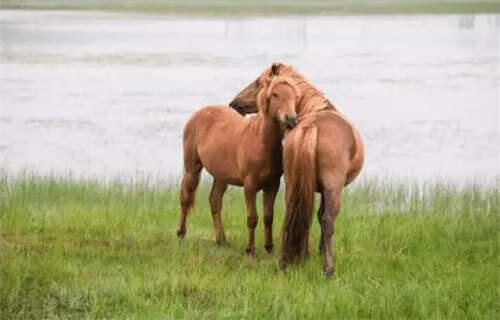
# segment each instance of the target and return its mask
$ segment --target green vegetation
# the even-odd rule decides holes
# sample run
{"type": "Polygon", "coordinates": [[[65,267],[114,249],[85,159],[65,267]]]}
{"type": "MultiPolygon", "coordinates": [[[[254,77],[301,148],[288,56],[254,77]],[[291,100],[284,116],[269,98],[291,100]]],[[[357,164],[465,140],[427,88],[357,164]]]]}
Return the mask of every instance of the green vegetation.
{"type": "Polygon", "coordinates": [[[214,14],[317,14],[328,13],[351,14],[384,13],[477,13],[500,12],[500,6],[497,0],[442,0],[438,1],[426,0],[317,0],[310,1],[302,0],[280,0],[276,1],[258,0],[241,0],[237,1],[223,0],[110,0],[106,1],[96,0],[1,0],[0,8],[41,9],[73,9],[144,12],[151,13],[214,14]]]}
{"type": "MultiPolygon", "coordinates": [[[[277,254],[268,255],[263,248],[263,228],[261,219],[258,226],[257,251],[258,258],[255,262],[244,255],[247,231],[242,191],[235,187],[226,194],[223,218],[229,243],[220,247],[215,244],[207,197],[209,187],[207,182],[200,187],[197,204],[189,220],[187,238],[180,243],[175,236],[178,219],[178,187],[144,181],[127,183],[80,180],[68,177],[9,176],[4,173],[0,178],[0,319],[304,319],[348,319],[365,318],[388,319],[496,319],[500,313],[499,280],[500,193],[498,183],[488,186],[471,185],[463,187],[441,184],[417,185],[394,181],[365,180],[347,188],[343,195],[343,208],[336,225],[335,241],[337,274],[328,281],[322,273],[322,261],[317,252],[319,227],[315,221],[313,227],[311,257],[306,263],[279,273],[276,268],[277,254]]],[[[276,204],[275,242],[279,243],[278,236],[283,214],[282,194],[276,204]]]]}

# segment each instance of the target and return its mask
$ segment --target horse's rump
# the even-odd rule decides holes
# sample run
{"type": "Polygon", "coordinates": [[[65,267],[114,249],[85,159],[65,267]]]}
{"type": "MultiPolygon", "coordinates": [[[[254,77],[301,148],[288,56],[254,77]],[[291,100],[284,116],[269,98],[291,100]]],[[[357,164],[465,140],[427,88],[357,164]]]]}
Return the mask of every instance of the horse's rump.
{"type": "Polygon", "coordinates": [[[346,180],[345,185],[347,185],[355,179],[359,173],[364,163],[364,146],[361,137],[359,133],[348,119],[342,113],[331,111],[326,111],[315,113],[315,117],[311,120],[318,126],[319,133],[318,144],[318,149],[320,153],[319,158],[328,164],[324,166],[320,166],[319,170],[333,167],[333,164],[336,164],[339,170],[345,172],[346,176],[346,180]]]}

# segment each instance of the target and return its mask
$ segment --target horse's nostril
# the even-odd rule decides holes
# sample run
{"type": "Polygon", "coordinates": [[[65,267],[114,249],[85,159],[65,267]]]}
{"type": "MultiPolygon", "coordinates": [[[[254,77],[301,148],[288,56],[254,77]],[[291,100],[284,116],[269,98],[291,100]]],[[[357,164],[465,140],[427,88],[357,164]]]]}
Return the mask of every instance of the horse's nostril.
{"type": "Polygon", "coordinates": [[[295,127],[297,123],[297,121],[296,117],[294,117],[286,116],[285,118],[286,122],[286,126],[291,129],[295,127]]]}

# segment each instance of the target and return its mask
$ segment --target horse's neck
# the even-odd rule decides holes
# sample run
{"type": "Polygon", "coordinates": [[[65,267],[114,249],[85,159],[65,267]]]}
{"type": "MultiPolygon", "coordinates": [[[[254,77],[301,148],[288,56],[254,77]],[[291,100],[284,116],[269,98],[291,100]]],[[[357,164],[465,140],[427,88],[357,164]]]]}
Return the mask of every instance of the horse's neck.
{"type": "Polygon", "coordinates": [[[283,130],[278,122],[274,119],[267,115],[258,114],[257,116],[253,118],[254,122],[254,127],[257,132],[256,139],[258,139],[260,144],[265,147],[267,151],[275,149],[277,145],[281,145],[281,141],[283,136],[283,130]]]}

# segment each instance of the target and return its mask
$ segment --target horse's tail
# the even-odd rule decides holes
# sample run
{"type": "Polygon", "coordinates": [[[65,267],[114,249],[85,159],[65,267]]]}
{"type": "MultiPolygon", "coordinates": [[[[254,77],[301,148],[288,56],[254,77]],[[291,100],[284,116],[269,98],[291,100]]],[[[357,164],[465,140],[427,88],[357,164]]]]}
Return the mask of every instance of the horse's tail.
{"type": "Polygon", "coordinates": [[[184,167],[184,174],[181,186],[181,202],[183,209],[190,210],[194,204],[195,196],[195,192],[199,183],[202,165],[197,149],[197,128],[196,113],[188,122],[185,127],[183,134],[184,167]]]}
{"type": "Polygon", "coordinates": [[[300,127],[299,125],[296,132],[291,132],[289,139],[285,142],[284,151],[284,171],[286,186],[286,213],[282,233],[282,263],[294,262],[298,262],[306,258],[308,253],[308,243],[309,231],[312,219],[312,214],[314,203],[314,198],[316,187],[316,161],[317,127],[314,125],[300,127]]]}
{"type": "Polygon", "coordinates": [[[190,212],[194,204],[195,198],[195,193],[199,183],[201,171],[203,167],[197,150],[197,143],[196,138],[197,134],[195,116],[193,116],[188,122],[185,127],[183,135],[184,165],[184,174],[181,185],[180,196],[181,212],[179,228],[177,232],[178,237],[183,238],[186,232],[186,221],[188,213],[190,212]]]}

